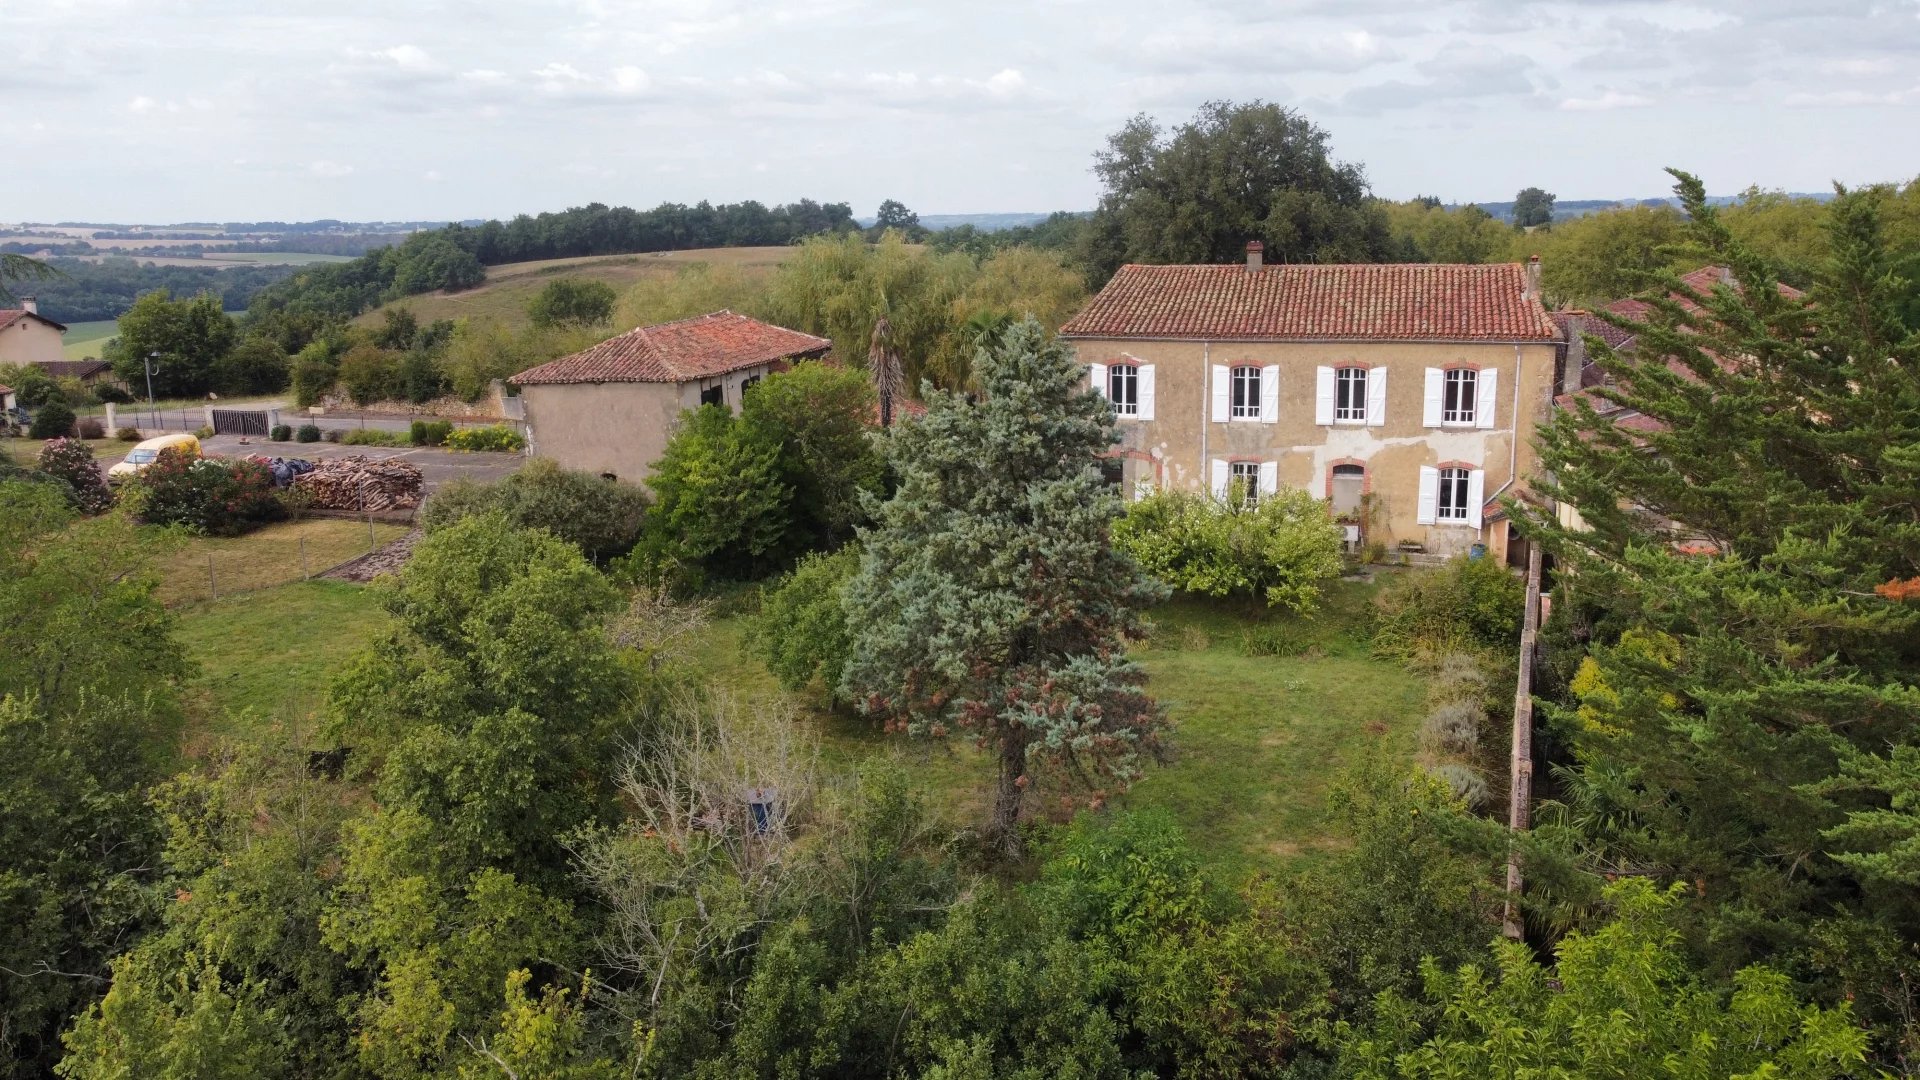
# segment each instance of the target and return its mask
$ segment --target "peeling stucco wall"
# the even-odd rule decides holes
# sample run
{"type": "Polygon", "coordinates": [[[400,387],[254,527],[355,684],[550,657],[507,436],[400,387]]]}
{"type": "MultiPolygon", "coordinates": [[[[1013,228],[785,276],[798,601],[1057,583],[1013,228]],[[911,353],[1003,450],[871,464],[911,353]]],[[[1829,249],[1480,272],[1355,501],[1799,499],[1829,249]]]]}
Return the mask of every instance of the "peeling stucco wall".
{"type": "Polygon", "coordinates": [[[1331,465],[1350,461],[1365,466],[1373,511],[1369,539],[1391,544],[1416,540],[1432,552],[1451,553],[1483,538],[1504,549],[1504,526],[1421,525],[1416,521],[1420,466],[1462,462],[1483,469],[1489,499],[1515,476],[1526,478],[1537,463],[1531,436],[1550,408],[1556,351],[1552,343],[1221,342],[1078,339],[1072,342],[1083,364],[1143,363],[1155,365],[1155,416],[1151,421],[1120,418],[1125,490],[1135,491],[1142,482],[1206,491],[1210,458],[1277,461],[1280,482],[1325,499],[1331,465]],[[1423,426],[1424,370],[1463,364],[1498,372],[1492,428],[1430,428],[1423,426]],[[1355,364],[1386,370],[1385,423],[1381,426],[1315,424],[1316,368],[1355,364]],[[1276,422],[1211,420],[1210,367],[1278,366],[1281,379],[1276,422]]]}

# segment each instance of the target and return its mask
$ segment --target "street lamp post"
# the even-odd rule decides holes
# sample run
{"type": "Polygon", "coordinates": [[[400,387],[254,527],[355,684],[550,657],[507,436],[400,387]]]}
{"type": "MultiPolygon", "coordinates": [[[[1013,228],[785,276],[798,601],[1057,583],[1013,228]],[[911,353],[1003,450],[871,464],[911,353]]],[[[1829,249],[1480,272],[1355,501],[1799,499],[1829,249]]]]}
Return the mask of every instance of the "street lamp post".
{"type": "Polygon", "coordinates": [[[160,351],[154,350],[142,359],[145,372],[149,400],[150,416],[150,421],[157,424],[157,408],[154,397],[152,383],[153,366],[160,356],[160,351]]]}

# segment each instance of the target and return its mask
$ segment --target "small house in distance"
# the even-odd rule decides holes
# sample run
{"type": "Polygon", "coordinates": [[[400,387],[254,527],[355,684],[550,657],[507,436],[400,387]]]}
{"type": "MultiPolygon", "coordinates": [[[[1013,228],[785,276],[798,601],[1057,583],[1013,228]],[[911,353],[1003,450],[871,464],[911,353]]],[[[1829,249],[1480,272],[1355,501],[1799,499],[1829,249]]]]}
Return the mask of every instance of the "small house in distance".
{"type": "Polygon", "coordinates": [[[794,361],[825,356],[832,342],[725,310],[698,317],[637,328],[581,351],[520,373],[507,380],[522,390],[532,452],[568,467],[642,482],[664,450],[682,411],[713,403],[737,412],[746,389],[768,374],[785,369],[794,361]]]}
{"type": "Polygon", "coordinates": [[[39,314],[37,302],[32,297],[22,297],[20,308],[0,308],[0,363],[15,365],[56,362],[63,358],[63,336],[66,326],[39,314]]]}

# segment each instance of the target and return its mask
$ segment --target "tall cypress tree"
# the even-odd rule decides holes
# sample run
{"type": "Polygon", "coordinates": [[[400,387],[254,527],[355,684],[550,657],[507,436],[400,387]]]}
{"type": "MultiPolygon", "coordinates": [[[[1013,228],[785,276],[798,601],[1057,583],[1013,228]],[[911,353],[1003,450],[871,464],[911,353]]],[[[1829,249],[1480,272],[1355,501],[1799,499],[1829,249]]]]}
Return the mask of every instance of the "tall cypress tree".
{"type": "Polygon", "coordinates": [[[1695,178],[1675,172],[1694,241],[1730,278],[1703,294],[1668,274],[1651,283],[1651,309],[1628,356],[1589,340],[1612,385],[1596,395],[1652,420],[1628,426],[1584,403],[1559,413],[1542,436],[1548,495],[1579,509],[1587,527],[1569,527],[1540,511],[1524,513],[1525,526],[1566,564],[1567,614],[1591,637],[1566,707],[1548,711],[1565,763],[1566,824],[1590,870],[1649,874],[1694,883],[1697,943],[1728,970],[1761,957],[1790,965],[1894,1028],[1914,1012],[1920,896],[1834,855],[1851,837],[1834,832],[1849,816],[1883,807],[1887,796],[1841,780],[1849,763],[1920,742],[1920,609],[1875,588],[1920,573],[1920,340],[1896,318],[1915,287],[1895,274],[1871,197],[1842,191],[1831,208],[1832,257],[1806,298],[1780,292],[1764,261],[1727,234],[1695,178]]]}
{"type": "Polygon", "coordinates": [[[876,525],[865,534],[861,566],[844,597],[853,647],[842,685],[848,697],[895,729],[936,737],[966,731],[995,755],[998,772],[990,832],[1009,852],[1019,846],[1015,828],[1024,796],[1034,780],[1075,785],[1096,801],[1137,777],[1142,757],[1160,750],[1167,725],[1163,710],[1143,691],[1144,673],[1124,656],[1125,641],[1141,632],[1138,608],[1161,590],[1110,543],[1110,527],[1123,506],[1099,475],[1098,458],[1114,443],[1114,422],[1107,402],[1083,386],[1083,369],[1030,318],[1012,326],[975,359],[981,390],[977,398],[930,391],[926,417],[892,429],[888,454],[900,483],[893,498],[874,508],[876,525]]]}

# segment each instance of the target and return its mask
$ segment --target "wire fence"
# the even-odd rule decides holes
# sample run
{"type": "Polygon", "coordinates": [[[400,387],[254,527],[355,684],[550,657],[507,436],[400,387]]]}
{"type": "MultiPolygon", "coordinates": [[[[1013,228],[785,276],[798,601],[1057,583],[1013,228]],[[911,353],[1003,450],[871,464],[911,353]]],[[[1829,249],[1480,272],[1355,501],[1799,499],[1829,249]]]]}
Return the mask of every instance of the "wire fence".
{"type": "Polygon", "coordinates": [[[369,519],[313,518],[275,526],[242,537],[197,539],[164,561],[160,597],[169,606],[217,600],[321,577],[406,535],[411,526],[369,519]]]}

